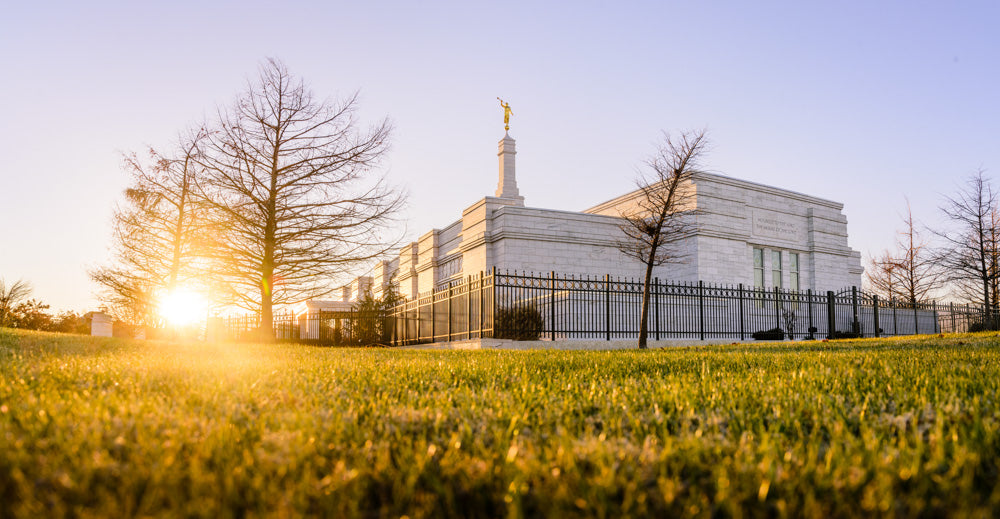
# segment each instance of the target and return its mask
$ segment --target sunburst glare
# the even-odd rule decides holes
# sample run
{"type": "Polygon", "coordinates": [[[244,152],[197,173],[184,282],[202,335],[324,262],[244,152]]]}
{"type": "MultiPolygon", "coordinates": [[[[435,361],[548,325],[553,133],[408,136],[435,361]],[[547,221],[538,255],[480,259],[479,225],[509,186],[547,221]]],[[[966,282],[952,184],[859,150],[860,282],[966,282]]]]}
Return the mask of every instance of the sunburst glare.
{"type": "Polygon", "coordinates": [[[179,326],[185,326],[193,324],[205,318],[207,307],[207,302],[204,296],[195,291],[185,288],[180,288],[161,296],[158,307],[160,314],[170,325],[179,326]]]}

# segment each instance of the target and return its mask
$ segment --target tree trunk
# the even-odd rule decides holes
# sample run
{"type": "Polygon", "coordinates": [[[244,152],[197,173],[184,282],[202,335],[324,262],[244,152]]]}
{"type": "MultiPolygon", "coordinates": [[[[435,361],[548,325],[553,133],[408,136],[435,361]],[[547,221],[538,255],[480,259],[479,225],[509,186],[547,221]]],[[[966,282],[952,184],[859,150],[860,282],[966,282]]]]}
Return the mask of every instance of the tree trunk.
{"type": "Polygon", "coordinates": [[[990,280],[989,271],[987,267],[987,256],[985,244],[986,234],[982,221],[982,216],[980,216],[980,224],[978,229],[979,235],[979,248],[980,272],[982,277],[984,306],[986,314],[987,321],[991,320],[993,316],[990,293],[990,280]]]}
{"type": "Polygon", "coordinates": [[[184,160],[184,164],[182,172],[182,184],[177,205],[178,211],[177,221],[175,223],[173,243],[173,248],[171,260],[171,268],[167,287],[169,292],[173,292],[177,287],[182,258],[182,240],[184,236],[184,221],[187,209],[187,197],[189,189],[188,166],[189,168],[189,155],[184,160]]]}
{"type": "Polygon", "coordinates": [[[993,315],[993,307],[991,303],[990,293],[989,288],[989,280],[987,276],[983,276],[983,290],[984,306],[986,314],[987,320],[992,319],[993,315]]]}
{"type": "Polygon", "coordinates": [[[653,262],[647,262],[643,288],[638,346],[639,349],[647,349],[649,304],[653,266],[653,262]]]}
{"type": "Polygon", "coordinates": [[[266,227],[265,238],[264,256],[261,266],[261,278],[260,282],[261,294],[261,307],[260,332],[261,340],[269,342],[274,339],[273,320],[273,307],[274,257],[275,253],[273,224],[269,222],[266,227]]]}
{"type": "MultiPolygon", "coordinates": [[[[261,331],[262,339],[269,342],[274,340],[273,317],[274,274],[275,264],[277,224],[278,171],[279,157],[279,146],[275,145],[272,151],[269,194],[266,206],[264,237],[264,254],[262,265],[261,331]]],[[[275,138],[277,143],[278,136],[276,134],[275,138]]]]}

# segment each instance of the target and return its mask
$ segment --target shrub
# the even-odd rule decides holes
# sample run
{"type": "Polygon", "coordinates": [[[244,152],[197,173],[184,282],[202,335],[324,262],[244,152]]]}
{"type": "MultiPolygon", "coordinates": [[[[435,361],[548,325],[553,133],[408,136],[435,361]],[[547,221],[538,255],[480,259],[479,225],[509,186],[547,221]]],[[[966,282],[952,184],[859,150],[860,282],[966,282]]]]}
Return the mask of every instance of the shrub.
{"type": "Polygon", "coordinates": [[[345,343],[368,346],[379,345],[387,345],[391,343],[395,320],[392,316],[393,308],[402,302],[402,298],[394,285],[390,285],[381,298],[375,298],[369,291],[358,301],[353,320],[347,323],[347,328],[343,333],[337,330],[333,338],[336,345],[345,343]]]}
{"type": "Polygon", "coordinates": [[[1000,330],[1000,316],[995,316],[988,318],[982,318],[979,320],[970,322],[968,332],[995,331],[1000,330]]]}
{"type": "Polygon", "coordinates": [[[528,304],[498,309],[495,319],[494,337],[503,339],[524,340],[539,340],[543,327],[543,319],[540,311],[533,305],[528,304]]]}
{"type": "Polygon", "coordinates": [[[775,327],[769,330],[765,330],[754,332],[752,335],[753,339],[758,340],[783,340],[785,336],[784,331],[780,328],[775,327]]]}

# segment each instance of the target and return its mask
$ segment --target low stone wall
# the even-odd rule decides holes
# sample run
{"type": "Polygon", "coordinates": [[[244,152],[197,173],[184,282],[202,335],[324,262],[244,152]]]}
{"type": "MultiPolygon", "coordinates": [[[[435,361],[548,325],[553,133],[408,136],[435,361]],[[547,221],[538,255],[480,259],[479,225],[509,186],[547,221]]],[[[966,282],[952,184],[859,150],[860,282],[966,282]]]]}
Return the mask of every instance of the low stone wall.
{"type": "MultiPolygon", "coordinates": [[[[618,350],[637,349],[637,339],[591,340],[563,340],[551,341],[547,340],[527,341],[519,341],[489,338],[406,346],[407,349],[462,350],[487,350],[491,349],[512,350],[618,350]]],[[[647,346],[652,349],[720,344],[735,344],[741,342],[737,340],[722,338],[706,338],[706,340],[681,339],[649,340],[647,346]]],[[[782,341],[742,341],[761,343],[782,341]]]]}

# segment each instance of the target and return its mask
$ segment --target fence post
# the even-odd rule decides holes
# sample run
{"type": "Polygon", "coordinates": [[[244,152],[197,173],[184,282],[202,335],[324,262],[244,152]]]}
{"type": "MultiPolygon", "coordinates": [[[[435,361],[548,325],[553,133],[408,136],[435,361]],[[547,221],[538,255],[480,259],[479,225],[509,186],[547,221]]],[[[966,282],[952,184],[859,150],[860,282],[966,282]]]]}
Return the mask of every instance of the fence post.
{"type": "Polygon", "coordinates": [[[654,279],[653,289],[654,303],[654,314],[655,334],[656,340],[660,340],[660,316],[659,295],[658,291],[659,283],[658,277],[654,279]]]}
{"type": "Polygon", "coordinates": [[[781,318],[781,314],[780,295],[779,287],[775,285],[774,290],[775,313],[776,321],[776,328],[782,328],[781,318]]]}
{"type": "Polygon", "coordinates": [[[555,271],[550,271],[550,315],[551,337],[551,341],[556,341],[555,313],[556,279],[556,275],[555,271]]]}
{"type": "Polygon", "coordinates": [[[861,335],[861,329],[859,321],[858,295],[856,286],[852,286],[852,307],[853,317],[852,328],[852,332],[856,334],[860,337],[861,335]]]}
{"type": "Polygon", "coordinates": [[[950,301],[949,306],[949,312],[950,310],[952,324],[951,333],[957,333],[957,327],[956,323],[954,307],[954,303],[950,301]]]}
{"type": "Polygon", "coordinates": [[[836,339],[836,324],[835,295],[833,291],[827,291],[827,308],[828,330],[828,338],[832,339],[836,339]]]}
{"type": "Polygon", "coordinates": [[[744,298],[744,288],[741,282],[738,287],[739,295],[739,307],[740,339],[741,341],[745,340],[745,331],[744,298]]]}
{"type": "Polygon", "coordinates": [[[498,287],[497,268],[494,264],[492,272],[492,299],[490,307],[491,311],[490,319],[491,325],[491,336],[495,338],[497,334],[496,325],[496,319],[498,303],[498,287]]]}
{"type": "Polygon", "coordinates": [[[892,305],[892,335],[895,336],[899,335],[899,319],[896,315],[896,307],[899,306],[894,297],[889,296],[889,304],[892,305]]]}
{"type": "Polygon", "coordinates": [[[814,328],[813,313],[813,305],[812,288],[807,289],[807,295],[808,317],[809,322],[808,327],[810,329],[808,339],[812,340],[815,339],[814,333],[810,328],[814,328]]]}
{"type": "Polygon", "coordinates": [[[606,341],[610,341],[611,335],[610,312],[610,291],[611,275],[606,273],[605,278],[605,301],[606,335],[606,341]]]}
{"type": "Polygon", "coordinates": [[[484,302],[484,272],[480,270],[479,277],[479,338],[483,338],[483,333],[484,317],[483,315],[485,307],[484,302]]]}
{"type": "Polygon", "coordinates": [[[699,280],[698,291],[699,313],[699,320],[700,340],[705,340],[704,319],[704,301],[703,288],[704,284],[703,281],[699,280]]]}
{"type": "Polygon", "coordinates": [[[437,331],[436,328],[436,292],[432,289],[430,293],[431,311],[431,343],[436,342],[437,331]]]}
{"type": "Polygon", "coordinates": [[[936,301],[932,301],[932,309],[934,320],[934,329],[932,333],[940,333],[940,327],[938,314],[937,312],[936,301]]]}
{"type": "MultiPolygon", "coordinates": [[[[392,313],[392,321],[393,325],[391,343],[394,346],[400,346],[399,339],[399,320],[400,314],[397,313],[396,310],[399,306],[398,301],[396,306],[394,305],[392,313]]],[[[402,315],[405,320],[405,311],[402,315]]]]}
{"type": "Polygon", "coordinates": [[[452,309],[453,287],[449,284],[447,295],[448,299],[447,300],[447,342],[451,342],[452,338],[452,322],[453,314],[452,309]]]}
{"type": "Polygon", "coordinates": [[[881,336],[879,313],[879,299],[876,293],[873,297],[873,304],[874,326],[875,330],[874,331],[876,339],[881,336]]]}
{"type": "Polygon", "coordinates": [[[466,281],[465,287],[466,301],[466,327],[465,336],[466,340],[471,340],[472,336],[471,332],[472,326],[472,298],[471,300],[472,292],[472,276],[468,275],[466,281]]]}
{"type": "Polygon", "coordinates": [[[422,329],[421,322],[421,303],[419,294],[416,295],[415,305],[416,315],[415,314],[416,322],[415,330],[416,336],[415,334],[414,340],[418,343],[420,342],[422,329]]]}
{"type": "MultiPolygon", "coordinates": [[[[966,323],[966,331],[968,331],[970,327],[971,315],[969,307],[969,303],[965,303],[965,311],[964,315],[966,323]]],[[[985,306],[984,309],[985,311],[985,306]]]]}

